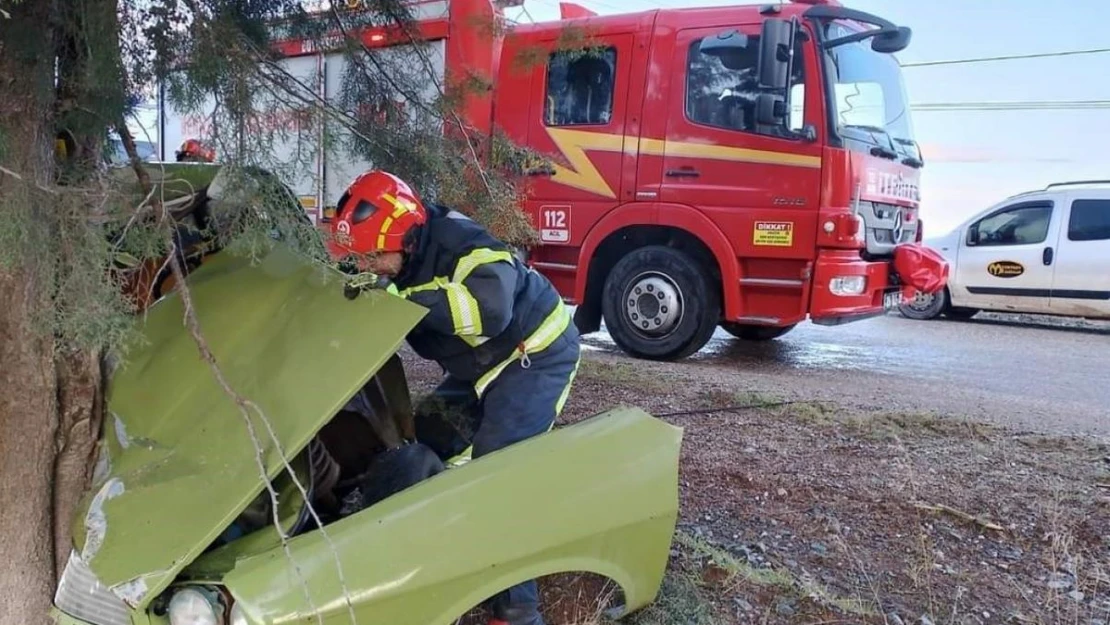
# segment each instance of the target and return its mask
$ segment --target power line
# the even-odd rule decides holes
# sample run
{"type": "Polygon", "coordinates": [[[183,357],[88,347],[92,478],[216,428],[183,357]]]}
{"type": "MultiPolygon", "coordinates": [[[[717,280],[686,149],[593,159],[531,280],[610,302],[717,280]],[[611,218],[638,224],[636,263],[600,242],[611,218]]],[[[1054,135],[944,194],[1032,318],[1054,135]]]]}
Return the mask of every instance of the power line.
{"type": "Polygon", "coordinates": [[[1058,57],[1110,53],[1110,48],[1091,49],[1012,55],[945,60],[904,63],[900,65],[905,68],[978,63],[1000,61],[1058,57]]]}
{"type": "Polygon", "coordinates": [[[911,105],[911,110],[927,112],[984,111],[1017,111],[1040,110],[1103,110],[1110,109],[1110,100],[1074,100],[1072,101],[1015,101],[959,102],[921,103],[911,105]]]}

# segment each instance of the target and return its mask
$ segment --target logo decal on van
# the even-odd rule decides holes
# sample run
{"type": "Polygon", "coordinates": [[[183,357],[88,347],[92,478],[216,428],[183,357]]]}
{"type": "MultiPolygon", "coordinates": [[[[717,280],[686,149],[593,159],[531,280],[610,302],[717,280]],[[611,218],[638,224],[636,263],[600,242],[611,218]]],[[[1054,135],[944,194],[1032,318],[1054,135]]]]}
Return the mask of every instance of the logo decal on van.
{"type": "Polygon", "coordinates": [[[992,276],[1002,278],[1012,278],[1020,276],[1024,273],[1024,267],[1019,263],[1011,261],[995,261],[988,265],[987,270],[992,276]]]}

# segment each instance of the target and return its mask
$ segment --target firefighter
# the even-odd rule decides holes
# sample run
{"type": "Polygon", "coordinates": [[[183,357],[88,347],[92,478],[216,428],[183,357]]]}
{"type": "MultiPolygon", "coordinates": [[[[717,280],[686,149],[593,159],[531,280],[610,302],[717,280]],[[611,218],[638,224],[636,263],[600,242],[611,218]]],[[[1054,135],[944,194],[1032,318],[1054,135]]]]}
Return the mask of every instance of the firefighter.
{"type": "MultiPolygon", "coordinates": [[[[388,279],[393,293],[428,309],[427,313],[406,339],[418,356],[437,362],[447,374],[438,387],[415,411],[417,440],[431,448],[445,462],[478,457],[548,431],[563,408],[580,361],[579,336],[563,300],[546,278],[524,266],[507,246],[474,221],[456,211],[433,203],[424,204],[403,180],[387,172],[373,170],[359,176],[340,198],[331,228],[330,250],[335,261],[356,261],[359,269],[388,279]]],[[[508,589],[488,601],[494,621],[512,625],[542,625],[534,579],[508,589]]],[[[506,499],[503,510],[490,513],[512,514],[512,502],[506,499]]]]}

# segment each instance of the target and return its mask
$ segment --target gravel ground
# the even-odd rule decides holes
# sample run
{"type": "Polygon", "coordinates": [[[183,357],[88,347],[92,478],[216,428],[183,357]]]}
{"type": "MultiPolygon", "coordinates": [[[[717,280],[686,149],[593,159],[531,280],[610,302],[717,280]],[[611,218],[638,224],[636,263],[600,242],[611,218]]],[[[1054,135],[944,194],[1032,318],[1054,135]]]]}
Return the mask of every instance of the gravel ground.
{"type": "MultiPolygon", "coordinates": [[[[711,362],[676,364],[647,363],[604,352],[589,351],[561,423],[569,423],[621,404],[635,404],[655,414],[741,405],[753,408],[666,418],[685,429],[681,474],[681,511],[669,575],[657,603],[631,618],[638,625],[742,623],[866,623],[911,624],[1049,623],[1110,624],[1110,448],[1096,439],[1050,435],[921,411],[928,407],[867,401],[857,395],[840,405],[836,388],[813,385],[769,395],[740,367],[711,362]],[[798,403],[774,406],[781,398],[798,403]]],[[[614,589],[589,576],[560,576],[543,582],[549,624],[593,623],[614,589]]],[[[414,394],[429,391],[440,373],[436,366],[408,357],[406,363],[414,394]]]]}

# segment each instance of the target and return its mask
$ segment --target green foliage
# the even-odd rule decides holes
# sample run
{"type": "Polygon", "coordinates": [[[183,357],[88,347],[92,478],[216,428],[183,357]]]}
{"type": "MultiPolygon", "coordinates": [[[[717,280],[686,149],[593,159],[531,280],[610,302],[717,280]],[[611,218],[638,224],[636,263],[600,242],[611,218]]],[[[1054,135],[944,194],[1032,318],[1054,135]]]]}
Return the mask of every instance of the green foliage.
{"type": "MultiPolygon", "coordinates": [[[[491,88],[489,77],[468,73],[441,83],[438,48],[413,38],[410,45],[369,51],[354,34],[364,26],[385,26],[403,33],[416,33],[409,9],[401,0],[371,0],[364,11],[333,10],[308,15],[299,0],[91,0],[57,4],[53,23],[26,37],[49,37],[58,56],[54,119],[74,154],[59,163],[54,185],[45,189],[26,180],[6,186],[0,205],[7,218],[0,226],[0,264],[33,274],[44,312],[35,318],[43,333],[55,335],[61,346],[113,350],[131,340],[141,302],[149,295],[157,296],[172,251],[194,267],[203,255],[226,248],[258,257],[279,239],[322,265],[328,262],[320,230],[309,221],[289,187],[314,171],[320,154],[326,154],[331,176],[352,177],[369,166],[387,169],[409,180],[427,201],[444,203],[478,219],[510,244],[529,245],[537,238],[521,207],[523,169],[538,156],[496,133],[492,137],[465,125],[459,111],[491,88]],[[98,155],[142,95],[149,96],[160,83],[170,104],[203,120],[220,165],[146,164],[142,182],[131,167],[106,169],[98,155]],[[321,73],[292,72],[272,50],[275,39],[304,37],[319,49],[339,46],[347,63],[338,100],[320,102],[321,73]]],[[[0,164],[9,162],[8,129],[0,126],[0,164]]],[[[503,35],[504,24],[494,22],[470,26],[503,35]]],[[[570,33],[562,43],[573,47],[585,39],[581,33],[570,33]]],[[[16,7],[16,0],[0,0],[0,7],[16,7]]]]}
{"type": "Polygon", "coordinates": [[[568,24],[561,29],[554,43],[547,46],[530,46],[518,47],[510,62],[513,73],[526,73],[547,62],[551,55],[560,54],[569,62],[586,57],[603,58],[606,45],[598,37],[596,32],[580,25],[568,24]]]}

